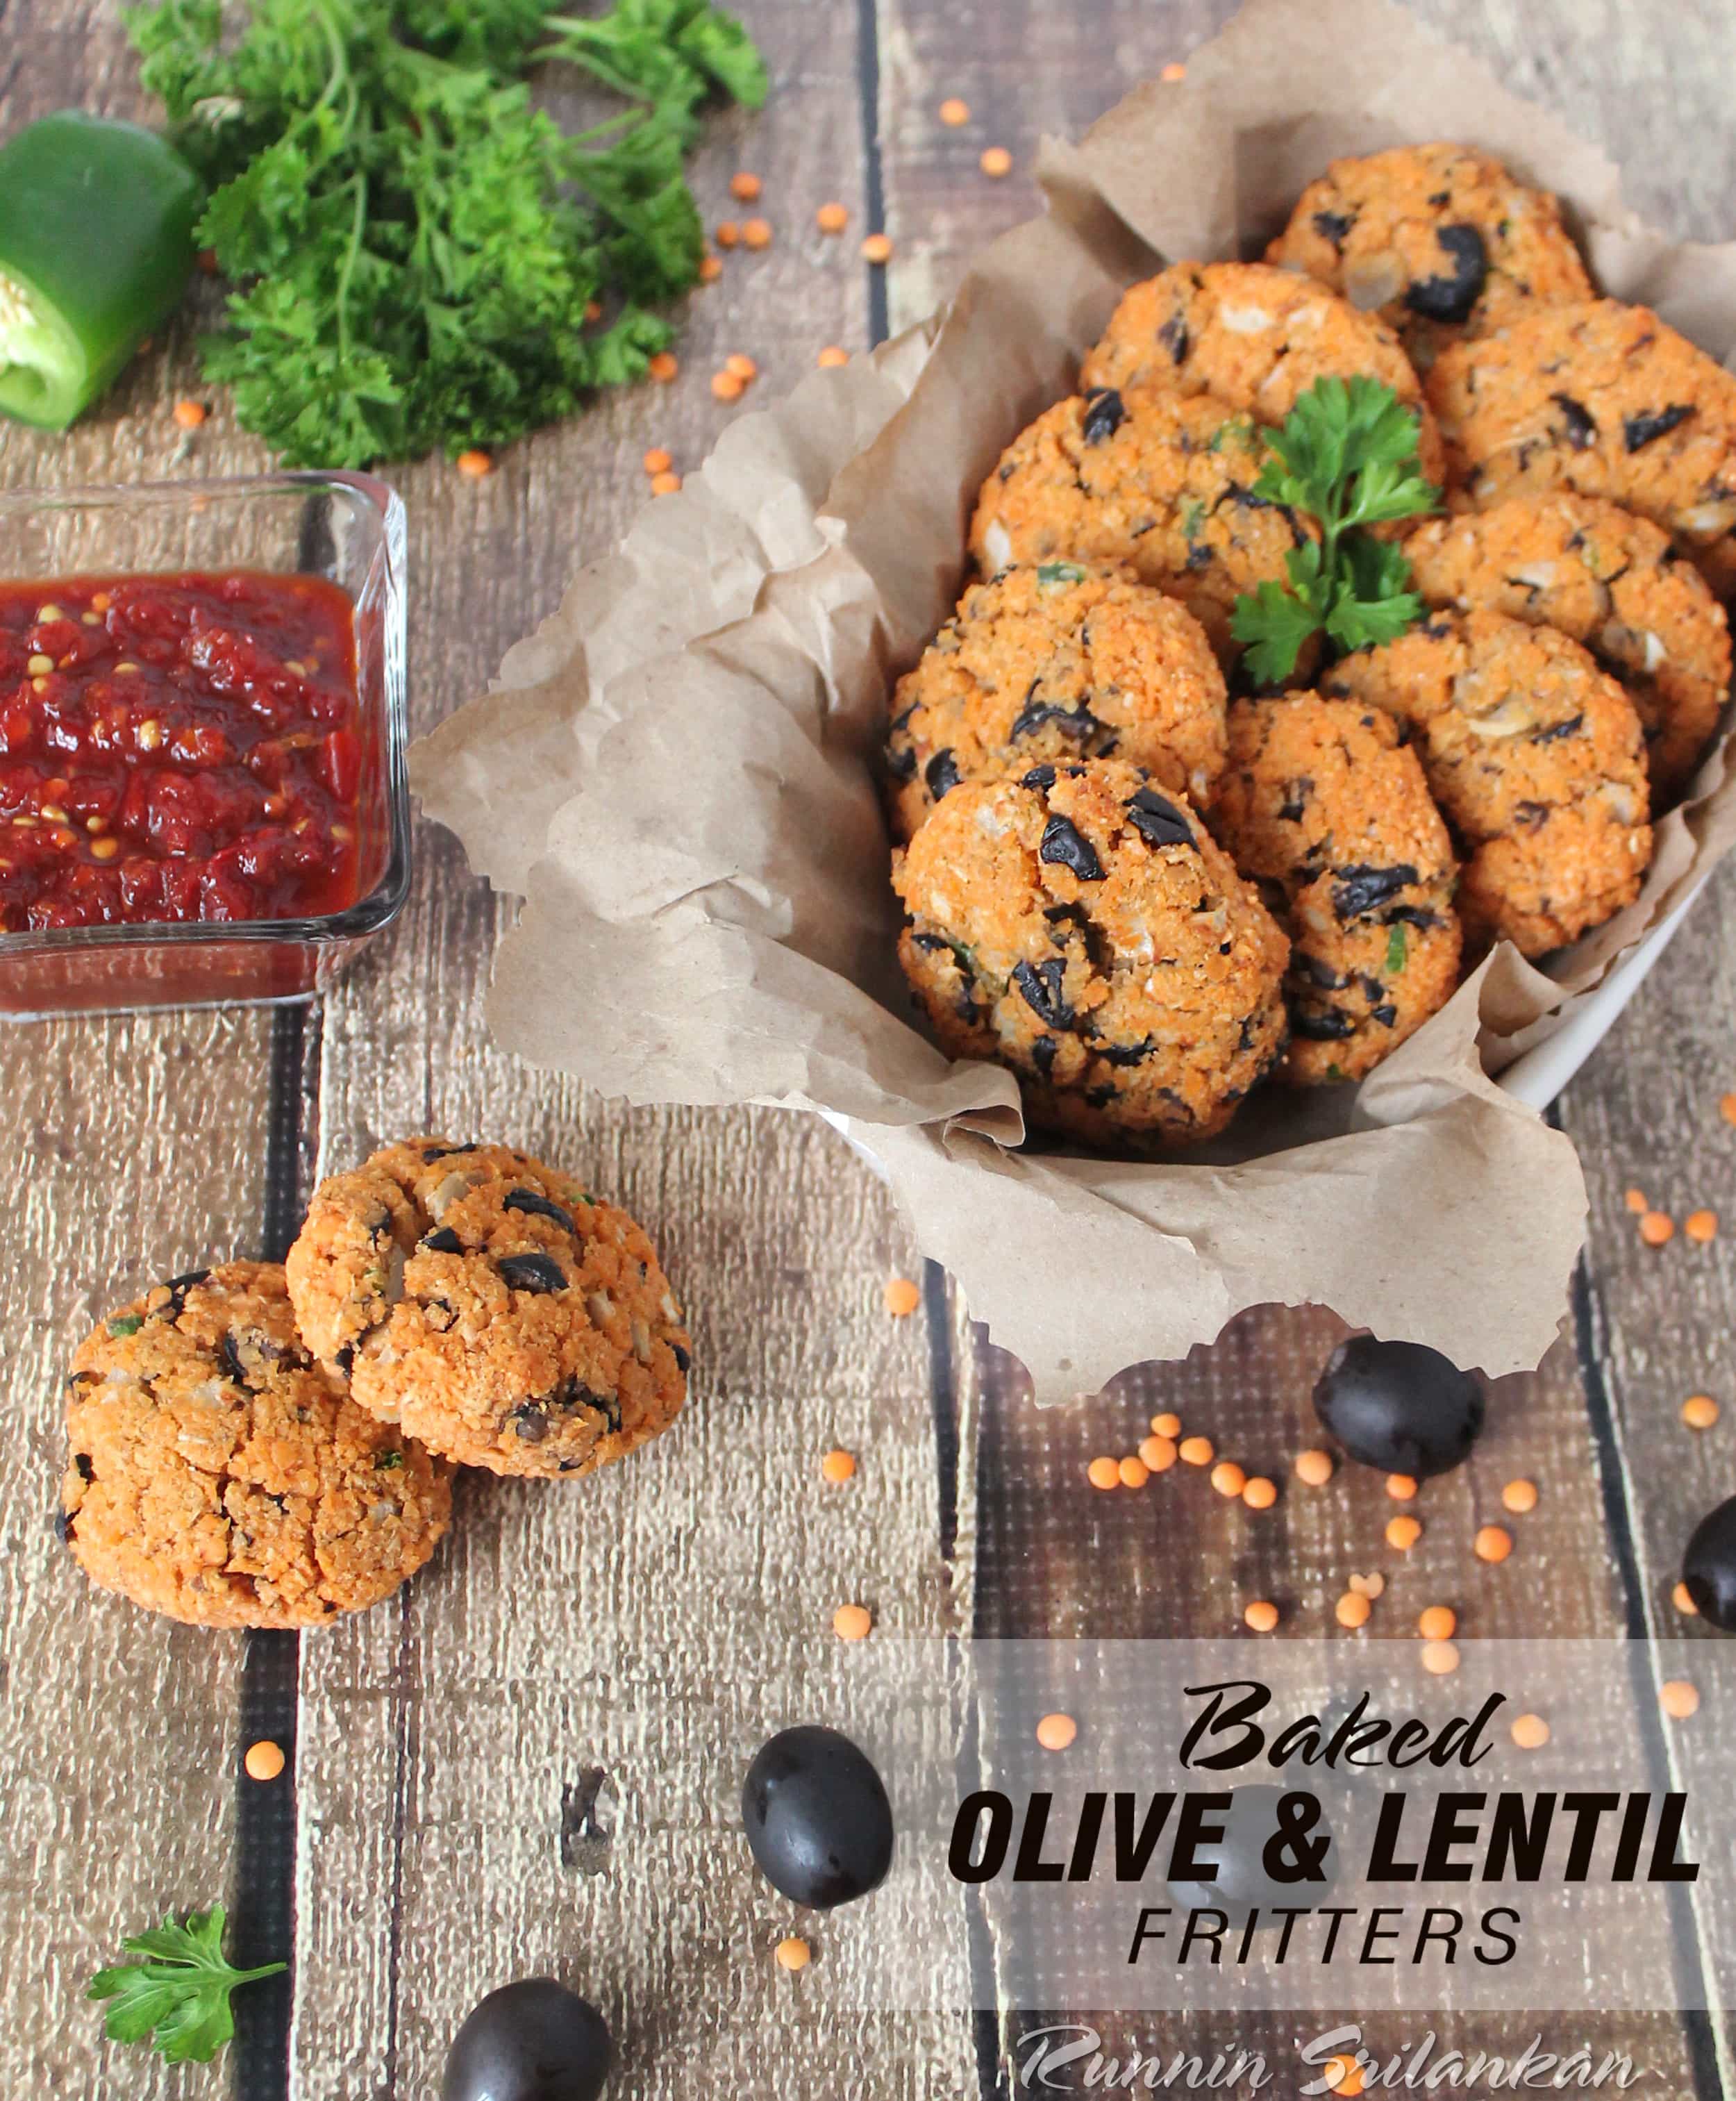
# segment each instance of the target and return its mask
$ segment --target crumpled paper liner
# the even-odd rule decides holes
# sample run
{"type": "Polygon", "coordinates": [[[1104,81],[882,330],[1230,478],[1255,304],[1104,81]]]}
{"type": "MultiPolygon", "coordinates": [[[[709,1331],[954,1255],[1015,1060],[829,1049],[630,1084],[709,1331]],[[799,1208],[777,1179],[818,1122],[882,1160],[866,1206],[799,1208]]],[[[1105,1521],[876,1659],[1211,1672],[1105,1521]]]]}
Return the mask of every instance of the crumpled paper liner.
{"type": "Polygon", "coordinates": [[[1503,946],[1427,1025],[1357,1090],[1261,1093],[1216,1148],[1164,1165],[1026,1151],[1016,1083],[998,1067],[948,1061],[916,1028],[894,951],[899,922],[875,774],[890,681],[914,661],[957,596],[973,493],[1014,433],[1064,392],[1126,283],[1177,259],[1258,253],[1305,184],[1335,156],[1447,137],[1474,143],[1564,197],[1606,292],[1650,304],[1721,359],[1736,345],[1736,247],[1672,245],[1632,218],[1606,158],[1384,0],[1252,0],[1175,84],[1141,86],[1076,144],[1048,142],[1040,166],[1050,210],[988,247],[943,313],[844,369],[815,373],[779,408],[738,419],[682,493],[649,506],[616,552],[581,572],[557,613],[506,657],[497,685],[412,750],[412,785],[495,887],[525,900],[497,955],[488,1014],[503,1046],[634,1102],[767,1103],[824,1112],[881,1165],[930,1254],[948,1267],[997,1342],[1026,1361],[1040,1399],[1097,1387],[1129,1362],[1182,1355],[1255,1303],[1323,1303],[1383,1335],[1421,1340],[1494,1375],[1535,1365],[1556,1335],[1587,1207],[1575,1151],[1491,1077],[1550,1033],[1736,838],[1736,795],[1721,742],[1683,808],[1665,818],[1641,900],[1540,971],[1503,946]]]}

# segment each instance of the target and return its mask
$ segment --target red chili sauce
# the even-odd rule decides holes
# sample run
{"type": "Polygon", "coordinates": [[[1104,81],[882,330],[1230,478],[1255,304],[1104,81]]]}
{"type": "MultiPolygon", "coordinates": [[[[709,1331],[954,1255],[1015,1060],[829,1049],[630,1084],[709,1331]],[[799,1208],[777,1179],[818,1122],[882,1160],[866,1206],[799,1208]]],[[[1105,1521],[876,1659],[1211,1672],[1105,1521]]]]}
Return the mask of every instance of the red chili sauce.
{"type": "Polygon", "coordinates": [[[8,931],[108,924],[280,919],[332,913],[356,901],[358,806],[362,767],[352,604],[339,587],[320,577],[241,572],[0,583],[0,928],[8,931]]]}

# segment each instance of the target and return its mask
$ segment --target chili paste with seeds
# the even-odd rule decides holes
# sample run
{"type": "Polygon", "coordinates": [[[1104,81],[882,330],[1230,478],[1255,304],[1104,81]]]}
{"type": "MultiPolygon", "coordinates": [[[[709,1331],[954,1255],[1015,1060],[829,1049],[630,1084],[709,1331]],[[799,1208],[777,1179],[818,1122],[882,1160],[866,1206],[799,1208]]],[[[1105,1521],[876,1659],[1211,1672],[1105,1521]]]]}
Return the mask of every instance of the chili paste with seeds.
{"type": "Polygon", "coordinates": [[[363,767],[351,602],[338,586],[317,577],[241,572],[116,577],[0,585],[0,929],[9,931],[113,924],[274,920],[328,915],[353,905],[359,893],[358,804],[363,767]]]}

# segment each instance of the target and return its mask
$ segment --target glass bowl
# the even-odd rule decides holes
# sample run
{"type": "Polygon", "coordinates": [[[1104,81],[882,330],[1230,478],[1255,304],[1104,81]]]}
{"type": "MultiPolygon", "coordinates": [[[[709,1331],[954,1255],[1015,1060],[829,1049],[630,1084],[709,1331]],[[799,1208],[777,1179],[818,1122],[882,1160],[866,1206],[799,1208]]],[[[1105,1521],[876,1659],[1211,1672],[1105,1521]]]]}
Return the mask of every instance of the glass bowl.
{"type": "Polygon", "coordinates": [[[34,1020],[62,1013],[294,1002],[322,991],[398,912],[407,894],[410,865],[405,683],[404,513],[400,499],[384,482],[354,472],[279,472],[240,478],[0,493],[0,579],[50,584],[82,576],[245,570],[320,575],[342,587],[354,605],[363,772],[358,824],[360,872],[357,902],[326,916],[245,922],[112,925],[0,933],[0,1020],[34,1020]]]}

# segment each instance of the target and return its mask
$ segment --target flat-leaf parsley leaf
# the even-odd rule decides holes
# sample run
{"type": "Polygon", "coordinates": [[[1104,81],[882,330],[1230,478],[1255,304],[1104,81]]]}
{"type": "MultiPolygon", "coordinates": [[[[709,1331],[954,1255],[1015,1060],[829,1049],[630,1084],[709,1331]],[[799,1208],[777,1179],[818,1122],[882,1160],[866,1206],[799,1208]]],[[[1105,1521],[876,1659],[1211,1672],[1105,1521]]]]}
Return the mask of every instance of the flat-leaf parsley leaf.
{"type": "Polygon", "coordinates": [[[1290,676],[1308,639],[1322,632],[1340,653],[1396,639],[1422,610],[1402,550],[1371,534],[1369,527],[1429,513],[1441,493],[1418,470],[1418,417],[1383,383],[1362,376],[1321,378],[1299,397],[1283,427],[1265,433],[1270,453],[1256,486],[1257,495],[1314,518],[1320,536],[1288,555],[1288,585],[1268,579],[1239,598],[1232,613],[1232,633],[1248,647],[1248,669],[1260,683],[1274,683],[1290,676]]]}
{"type": "Polygon", "coordinates": [[[287,1966],[279,1962],[244,1971],[230,1966],[221,1953],[225,1910],[216,1905],[207,1913],[191,1913],[183,1926],[167,1917],[161,1926],[129,1938],[122,1944],[142,1961],[100,1970],[88,1985],[87,1997],[110,2001],[105,2015],[105,2032],[117,2043],[146,2041],[169,2063],[209,2062],[234,2034],[230,1997],[237,1986],[285,1971],[287,1966]]]}

